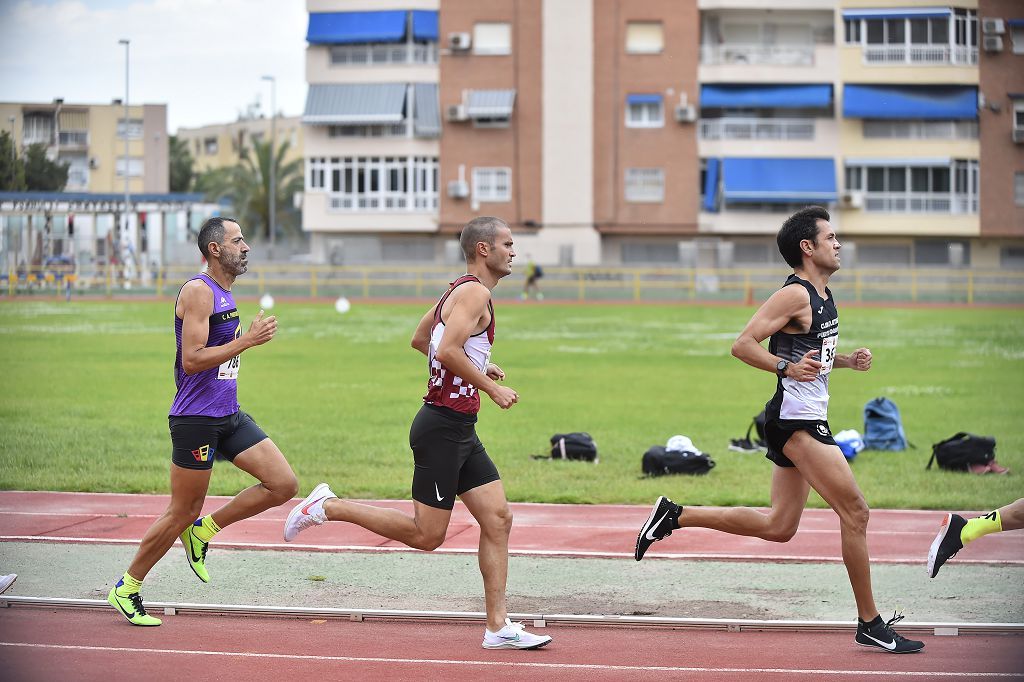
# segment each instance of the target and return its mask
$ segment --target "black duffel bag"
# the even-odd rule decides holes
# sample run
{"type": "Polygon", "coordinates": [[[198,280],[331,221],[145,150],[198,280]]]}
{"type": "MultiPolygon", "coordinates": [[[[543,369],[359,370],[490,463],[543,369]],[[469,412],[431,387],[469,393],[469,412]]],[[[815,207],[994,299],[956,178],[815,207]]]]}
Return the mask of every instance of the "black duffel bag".
{"type": "Polygon", "coordinates": [[[574,432],[565,434],[555,434],[550,438],[551,446],[551,459],[579,460],[597,462],[598,458],[597,448],[593,438],[586,432],[574,432]]]}
{"type": "Polygon", "coordinates": [[[930,469],[933,462],[937,463],[940,469],[960,471],[967,471],[970,465],[977,464],[987,464],[994,460],[995,438],[975,435],[964,432],[960,432],[932,446],[932,455],[926,469],[930,469]]]}
{"type": "Polygon", "coordinates": [[[642,460],[642,470],[645,475],[654,477],[670,474],[679,474],[702,475],[707,473],[715,466],[715,462],[704,453],[692,451],[667,450],[665,446],[656,445],[649,448],[644,454],[642,460]]]}

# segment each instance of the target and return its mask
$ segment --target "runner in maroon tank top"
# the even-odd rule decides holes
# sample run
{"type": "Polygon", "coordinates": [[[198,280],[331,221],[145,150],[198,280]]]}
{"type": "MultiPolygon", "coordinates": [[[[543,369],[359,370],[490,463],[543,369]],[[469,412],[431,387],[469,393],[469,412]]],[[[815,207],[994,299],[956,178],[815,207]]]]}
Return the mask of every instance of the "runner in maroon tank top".
{"type": "Polygon", "coordinates": [[[429,372],[427,394],[409,432],[415,465],[412,487],[414,515],[339,499],[325,482],[320,484],[289,515],[284,528],[284,539],[291,542],[301,530],[329,521],[347,521],[417,549],[434,550],[443,543],[457,495],[480,525],[479,563],[484,582],[487,624],[482,644],[484,648],[536,649],[548,644],[551,637],[533,635],[508,619],[505,594],[508,568],[508,541],[512,520],[500,476],[476,434],[475,424],[480,405],[479,391],[483,391],[502,409],[510,409],[520,398],[515,390],[496,383],[506,375],[498,366],[489,362],[495,329],[491,291],[510,271],[514,252],[511,231],[503,220],[482,216],[465,225],[460,240],[469,272],[453,281],[438,303],[422,317],[413,336],[412,346],[427,356],[429,372]]]}

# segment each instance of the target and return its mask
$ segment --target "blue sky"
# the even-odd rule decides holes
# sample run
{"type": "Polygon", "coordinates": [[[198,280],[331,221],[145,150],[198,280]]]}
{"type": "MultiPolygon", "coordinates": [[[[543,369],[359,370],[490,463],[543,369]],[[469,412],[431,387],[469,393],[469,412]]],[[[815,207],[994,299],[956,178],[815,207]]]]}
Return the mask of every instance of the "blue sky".
{"type": "Polygon", "coordinates": [[[304,0],[0,0],[0,102],[47,102],[62,96],[67,103],[106,103],[124,96],[125,51],[118,39],[130,38],[130,103],[167,103],[169,130],[236,120],[238,113],[259,98],[269,113],[270,84],[259,79],[264,74],[277,78],[277,109],[286,115],[300,115],[305,99],[304,56],[307,17],[304,0]]]}

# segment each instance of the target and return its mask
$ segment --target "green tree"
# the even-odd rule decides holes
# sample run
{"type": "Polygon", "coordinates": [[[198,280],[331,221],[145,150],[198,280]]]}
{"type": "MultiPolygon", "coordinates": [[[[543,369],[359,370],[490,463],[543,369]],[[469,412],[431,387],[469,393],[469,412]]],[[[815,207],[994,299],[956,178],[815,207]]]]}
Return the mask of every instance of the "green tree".
{"type": "Polygon", "coordinates": [[[194,164],[187,141],[180,139],[172,134],[169,138],[169,188],[171,192],[190,192],[195,181],[194,164]]]}
{"type": "Polygon", "coordinates": [[[62,191],[67,182],[70,163],[60,163],[50,160],[46,155],[46,145],[42,143],[37,143],[29,146],[25,151],[24,168],[25,182],[29,191],[62,191]]]}
{"type": "Polygon", "coordinates": [[[0,132],[0,191],[24,191],[26,187],[24,166],[21,159],[16,154],[16,148],[10,134],[6,132],[0,132]]]}
{"type": "MultiPolygon", "coordinates": [[[[269,172],[271,160],[271,142],[254,142],[252,146],[247,148],[240,162],[233,167],[217,169],[204,173],[197,178],[196,189],[213,201],[230,200],[237,217],[245,222],[249,232],[269,237],[269,172]]],[[[284,159],[291,144],[286,139],[278,147],[272,159],[275,166],[277,235],[298,233],[299,227],[299,213],[293,206],[292,196],[303,189],[302,158],[285,163],[284,159]]]]}

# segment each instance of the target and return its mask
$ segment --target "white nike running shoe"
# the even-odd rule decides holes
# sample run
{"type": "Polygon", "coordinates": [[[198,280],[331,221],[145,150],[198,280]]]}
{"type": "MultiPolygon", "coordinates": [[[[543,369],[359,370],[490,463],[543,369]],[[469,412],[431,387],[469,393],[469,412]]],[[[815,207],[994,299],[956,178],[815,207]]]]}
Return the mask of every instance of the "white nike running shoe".
{"type": "Polygon", "coordinates": [[[493,632],[485,628],[485,634],[481,646],[486,649],[536,649],[544,646],[551,642],[552,638],[546,635],[542,636],[535,635],[526,631],[523,624],[518,622],[512,622],[506,617],[504,626],[497,632],[493,632]]]}
{"type": "Polygon", "coordinates": [[[284,528],[284,540],[289,543],[302,531],[313,526],[321,525],[328,520],[323,505],[326,500],[338,497],[330,490],[328,483],[319,483],[304,500],[293,508],[287,517],[284,528]]]}

